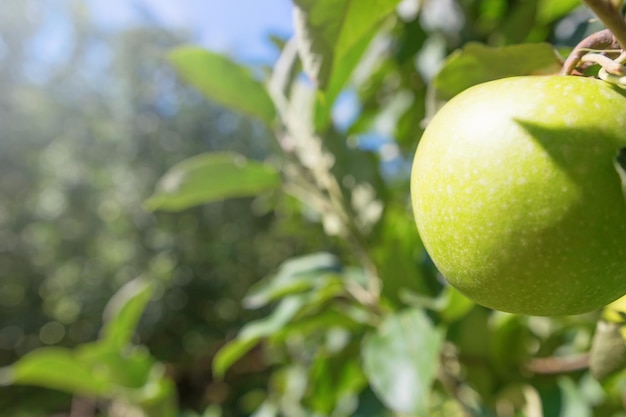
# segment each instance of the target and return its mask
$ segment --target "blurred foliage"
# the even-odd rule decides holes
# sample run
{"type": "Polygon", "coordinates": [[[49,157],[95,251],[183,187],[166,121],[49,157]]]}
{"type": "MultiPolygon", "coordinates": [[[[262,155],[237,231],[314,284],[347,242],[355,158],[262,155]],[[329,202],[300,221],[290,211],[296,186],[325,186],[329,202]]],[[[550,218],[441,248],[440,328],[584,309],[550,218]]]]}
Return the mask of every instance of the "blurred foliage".
{"type": "MultiPolygon", "coordinates": [[[[110,338],[149,348],[152,356],[142,364],[164,363],[166,371],[157,377],[176,382],[181,416],[503,416],[624,416],[622,397],[626,376],[600,357],[622,343],[619,320],[600,321],[597,313],[574,317],[523,317],[481,308],[445,284],[422,247],[411,217],[408,176],[413,151],[430,116],[449,98],[475,83],[504,76],[556,72],[562,58],[549,44],[565,52],[598,24],[573,0],[363,0],[294,0],[295,39],[273,39],[282,52],[273,68],[251,68],[225,56],[186,45],[187,37],[149,26],[111,33],[94,30],[80,2],[67,2],[62,14],[72,34],[68,52],[58,63],[41,62],[33,46],[52,8],[32,1],[11,0],[11,13],[0,16],[0,35],[6,46],[0,69],[2,134],[0,157],[0,284],[0,363],[17,373],[25,363],[52,350],[82,363],[81,351],[110,338]],[[133,341],[129,325],[98,338],[100,314],[112,294],[139,276],[155,287],[133,341]],[[604,331],[611,339],[604,345],[595,342],[604,331]],[[181,85],[180,77],[197,89],[181,85]]],[[[10,386],[0,390],[0,407],[9,414],[29,416],[76,407],[84,399],[33,388],[10,386]],[[43,400],[29,406],[32,395],[43,400]]],[[[131,412],[113,400],[96,410],[123,417],[131,412]]],[[[111,393],[55,387],[110,400],[111,393]]],[[[55,388],[53,384],[25,378],[21,381],[55,388]]],[[[140,309],[130,302],[128,311],[137,316],[140,309]]]]}
{"type": "MultiPolygon", "coordinates": [[[[111,33],[94,28],[80,2],[64,2],[62,8],[37,2],[15,0],[0,15],[0,36],[4,45],[0,70],[0,123],[2,133],[0,143],[0,365],[7,365],[32,350],[45,345],[73,346],[96,339],[104,306],[112,294],[126,282],[140,276],[155,282],[155,295],[139,328],[141,339],[159,359],[171,364],[171,371],[181,390],[181,401],[185,406],[197,408],[214,401],[230,403],[235,411],[240,394],[263,386],[263,374],[250,378],[244,375],[264,368],[254,359],[228,384],[219,383],[218,390],[205,390],[211,381],[210,356],[238,328],[256,314],[242,309],[239,302],[248,286],[292,254],[335,246],[324,239],[320,228],[306,223],[292,202],[273,195],[222,202],[176,214],[146,212],[142,206],[158,179],[168,168],[189,156],[217,149],[236,152],[254,159],[265,158],[270,147],[266,130],[258,123],[203,100],[198,93],[180,84],[165,55],[187,39],[185,33],[175,34],[150,26],[111,33]],[[50,62],[36,50],[52,17],[62,19],[70,36],[66,51],[50,62]]],[[[10,387],[0,389],[0,408],[9,415],[17,415],[29,407],[44,408],[62,401],[59,410],[69,409],[68,397],[45,394],[51,401],[29,402],[30,396],[42,397],[39,390],[10,387]]]]}

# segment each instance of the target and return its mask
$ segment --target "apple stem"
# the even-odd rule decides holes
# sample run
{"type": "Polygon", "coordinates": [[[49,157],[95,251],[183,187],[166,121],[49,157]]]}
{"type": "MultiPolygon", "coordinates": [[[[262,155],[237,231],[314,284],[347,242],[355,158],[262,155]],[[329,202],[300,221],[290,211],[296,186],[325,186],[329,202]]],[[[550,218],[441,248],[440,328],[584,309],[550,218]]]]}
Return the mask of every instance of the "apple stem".
{"type": "MultiPolygon", "coordinates": [[[[623,17],[617,3],[622,3],[609,0],[582,0],[604,24],[608,28],[595,33],[584,39],[576,46],[563,65],[561,72],[562,75],[568,75],[572,73],[576,67],[581,61],[582,57],[592,50],[602,51],[608,49],[616,49],[622,51],[626,50],[626,22],[623,17]]],[[[610,68],[606,68],[609,72],[613,72],[610,68]]]]}
{"type": "Polygon", "coordinates": [[[611,30],[606,29],[601,31],[594,33],[587,37],[577,44],[566,60],[562,68],[561,73],[563,75],[568,75],[572,73],[585,55],[592,51],[600,51],[610,49],[621,49],[621,47],[611,30]]]}

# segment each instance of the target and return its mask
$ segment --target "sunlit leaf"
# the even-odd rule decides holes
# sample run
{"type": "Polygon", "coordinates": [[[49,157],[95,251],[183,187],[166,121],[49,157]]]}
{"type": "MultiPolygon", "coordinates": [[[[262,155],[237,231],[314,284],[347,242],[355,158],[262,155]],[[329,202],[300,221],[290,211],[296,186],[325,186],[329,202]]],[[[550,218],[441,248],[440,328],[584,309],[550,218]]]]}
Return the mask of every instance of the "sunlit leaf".
{"type": "Polygon", "coordinates": [[[363,342],[362,351],[364,370],[374,391],[390,410],[410,415],[427,415],[428,401],[432,383],[438,366],[438,356],[443,340],[443,334],[433,326],[422,310],[410,309],[387,317],[375,333],[370,334],[363,342]]]}
{"type": "Polygon", "coordinates": [[[85,344],[78,346],[74,351],[74,357],[77,361],[91,369],[92,373],[106,379],[116,386],[127,388],[139,389],[145,386],[149,381],[153,369],[156,363],[155,359],[151,356],[145,347],[141,346],[124,346],[123,348],[104,341],[97,341],[99,342],[85,344]]]}
{"type": "Polygon", "coordinates": [[[96,396],[104,395],[110,392],[114,386],[106,376],[93,372],[92,368],[75,357],[74,353],[69,349],[52,347],[36,350],[24,356],[11,366],[0,369],[0,385],[6,385],[13,384],[38,386],[73,393],[96,396]]]}
{"type": "Polygon", "coordinates": [[[187,46],[175,49],[169,56],[170,61],[181,75],[183,79],[201,91],[206,97],[227,107],[259,118],[267,124],[271,124],[275,117],[275,110],[274,105],[263,84],[253,78],[248,70],[224,56],[198,47],[187,46]]]}
{"type": "Polygon", "coordinates": [[[305,70],[321,89],[327,92],[327,105],[333,102],[343,85],[358,62],[367,45],[378,30],[382,20],[395,10],[399,0],[295,0],[295,25],[300,54],[305,70]]]}
{"type": "Polygon", "coordinates": [[[266,400],[250,417],[275,417],[279,415],[279,411],[278,406],[269,400],[266,400]]]}
{"type": "Polygon", "coordinates": [[[582,2],[579,0],[540,0],[538,4],[537,16],[537,20],[542,23],[550,23],[564,16],[576,8],[581,6],[582,2]]]}
{"type": "Polygon", "coordinates": [[[107,306],[104,314],[105,318],[101,336],[108,343],[118,348],[121,348],[130,343],[137,325],[146,305],[152,296],[153,286],[147,281],[141,279],[137,279],[127,283],[112,297],[107,306]]]}
{"type": "Polygon", "coordinates": [[[159,180],[155,192],[145,203],[146,209],[153,210],[180,211],[201,204],[236,197],[252,196],[280,186],[280,178],[276,170],[270,166],[259,162],[249,160],[241,155],[233,153],[210,153],[194,156],[175,165],[159,180]]]}
{"type": "Polygon", "coordinates": [[[338,273],[341,269],[341,265],[338,258],[332,254],[324,253],[320,253],[289,259],[280,266],[276,275],[265,278],[251,288],[244,301],[245,305],[249,308],[257,308],[265,305],[272,301],[289,294],[304,291],[313,287],[318,284],[322,276],[329,273],[338,273]]]}

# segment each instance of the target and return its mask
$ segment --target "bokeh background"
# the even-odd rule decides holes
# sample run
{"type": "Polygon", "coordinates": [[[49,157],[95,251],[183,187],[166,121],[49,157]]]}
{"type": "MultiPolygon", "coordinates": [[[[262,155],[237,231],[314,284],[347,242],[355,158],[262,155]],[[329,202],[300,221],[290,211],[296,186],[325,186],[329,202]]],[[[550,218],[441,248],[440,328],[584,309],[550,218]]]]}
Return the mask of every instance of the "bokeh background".
{"type": "MultiPolygon", "coordinates": [[[[291,34],[291,6],[289,0],[253,1],[140,1],[6,0],[0,10],[0,365],[8,365],[32,349],[48,345],[72,346],[96,339],[104,306],[113,293],[129,280],[143,275],[158,283],[158,294],[150,304],[139,328],[140,338],[160,360],[168,363],[180,389],[183,408],[200,408],[202,404],[230,401],[232,389],[254,396],[254,390],[264,385],[259,363],[241,363],[240,371],[218,386],[211,385],[210,357],[253,313],[241,310],[240,299],[250,284],[289,256],[322,247],[321,231],[292,216],[289,207],[269,212],[261,201],[242,199],[215,204],[177,214],[152,214],[142,208],[143,201],[151,194],[158,178],[173,164],[201,152],[218,149],[235,151],[259,159],[268,152],[269,137],[255,122],[206,102],[200,94],[182,84],[164,58],[171,48],[190,42],[227,53],[260,70],[272,64],[279,52],[270,37],[283,38],[291,34]]],[[[28,387],[0,387],[0,415],[41,415],[38,410],[68,409],[69,395],[28,387]]]]}

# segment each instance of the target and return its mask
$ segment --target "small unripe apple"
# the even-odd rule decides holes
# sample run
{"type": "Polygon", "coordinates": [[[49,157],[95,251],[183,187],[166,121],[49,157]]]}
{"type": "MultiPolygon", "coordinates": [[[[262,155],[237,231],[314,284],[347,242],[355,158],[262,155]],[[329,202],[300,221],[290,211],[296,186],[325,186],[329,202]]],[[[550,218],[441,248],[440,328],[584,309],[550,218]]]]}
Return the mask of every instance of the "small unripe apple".
{"type": "Polygon", "coordinates": [[[441,273],[453,286],[478,303],[497,310],[530,315],[568,315],[589,312],[613,301],[626,293],[626,204],[616,160],[619,150],[626,146],[626,98],[623,91],[597,79],[571,76],[529,76],[507,78],[474,86],[455,97],[438,112],[429,124],[418,146],[412,171],[411,190],[415,220],[425,247],[441,273]]]}

